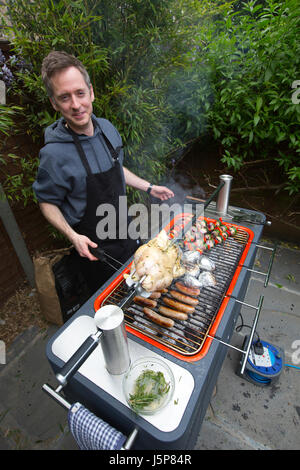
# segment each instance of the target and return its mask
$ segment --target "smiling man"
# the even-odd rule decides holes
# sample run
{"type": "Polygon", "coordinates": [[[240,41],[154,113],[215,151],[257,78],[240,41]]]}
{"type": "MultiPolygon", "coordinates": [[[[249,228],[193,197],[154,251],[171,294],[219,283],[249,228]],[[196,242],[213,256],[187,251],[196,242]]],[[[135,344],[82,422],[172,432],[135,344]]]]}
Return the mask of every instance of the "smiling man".
{"type": "Polygon", "coordinates": [[[80,268],[93,292],[105,282],[113,273],[112,269],[100,262],[91,253],[89,249],[99,246],[116,259],[123,263],[137,250],[137,241],[129,239],[118,239],[118,231],[122,228],[117,226],[117,234],[112,234],[112,238],[101,240],[97,239],[96,228],[99,218],[96,214],[100,204],[113,204],[117,214],[117,220],[122,219],[127,224],[127,213],[118,218],[119,197],[126,195],[126,184],[150,194],[162,200],[166,200],[174,196],[173,192],[165,186],[153,185],[129,171],[123,164],[122,140],[117,130],[108,120],[96,117],[93,112],[94,91],[88,73],[83,65],[77,58],[64,52],[53,51],[44,60],[42,66],[42,77],[52,106],[63,117],[45,129],[45,144],[40,153],[40,164],[33,188],[44,216],[53,226],[68,238],[75,248],[80,268]]]}

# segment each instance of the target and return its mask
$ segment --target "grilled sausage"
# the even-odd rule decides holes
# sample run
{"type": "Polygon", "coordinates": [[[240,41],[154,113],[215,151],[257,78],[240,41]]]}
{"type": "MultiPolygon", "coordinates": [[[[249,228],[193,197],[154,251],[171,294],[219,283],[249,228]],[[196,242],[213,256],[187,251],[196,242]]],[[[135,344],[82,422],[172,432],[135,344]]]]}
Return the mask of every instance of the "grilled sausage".
{"type": "Polygon", "coordinates": [[[174,326],[174,322],[171,318],[167,318],[161,315],[146,307],[144,307],[143,310],[144,314],[151,320],[159,325],[164,327],[171,328],[174,326]]]}
{"type": "Polygon", "coordinates": [[[189,314],[193,313],[195,310],[195,308],[191,306],[180,302],[176,300],[172,299],[168,297],[163,297],[163,299],[162,299],[165,304],[172,307],[181,312],[189,314]]]}
{"type": "Polygon", "coordinates": [[[156,307],[157,303],[156,301],[149,298],[146,298],[142,296],[135,296],[133,300],[136,303],[143,306],[146,306],[154,308],[156,307]]]}
{"type": "Polygon", "coordinates": [[[159,289],[155,292],[163,293],[167,293],[168,291],[168,289],[164,288],[160,288],[162,289],[159,289]]]}
{"type": "Polygon", "coordinates": [[[158,291],[154,291],[154,293],[153,291],[149,297],[151,299],[157,299],[161,297],[161,293],[158,291]]]}
{"type": "Polygon", "coordinates": [[[190,305],[194,305],[194,306],[198,304],[198,299],[193,298],[189,296],[183,294],[174,290],[172,290],[169,292],[172,297],[181,302],[182,302],[186,303],[190,305]]]}
{"type": "Polygon", "coordinates": [[[162,314],[167,316],[168,317],[180,320],[186,320],[188,319],[188,315],[184,313],[162,306],[159,307],[159,312],[162,314]]]}
{"type": "Polygon", "coordinates": [[[179,281],[175,283],[175,287],[182,293],[191,296],[197,296],[197,298],[200,294],[200,290],[201,289],[193,287],[195,288],[185,286],[184,284],[179,281]]]}

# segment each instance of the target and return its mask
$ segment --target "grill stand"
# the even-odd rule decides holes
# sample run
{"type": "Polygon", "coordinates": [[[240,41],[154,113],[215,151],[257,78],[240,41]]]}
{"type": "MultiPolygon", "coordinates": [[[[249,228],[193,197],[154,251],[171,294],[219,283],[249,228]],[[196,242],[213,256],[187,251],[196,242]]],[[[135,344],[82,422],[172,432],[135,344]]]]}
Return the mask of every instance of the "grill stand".
{"type": "MultiPolygon", "coordinates": [[[[74,396],[93,412],[106,420],[126,435],[130,434],[134,428],[134,449],[193,449],[216,382],[230,343],[230,339],[239,314],[239,307],[245,296],[257,248],[262,246],[258,245],[262,230],[262,225],[251,226],[255,236],[250,247],[245,261],[245,265],[241,270],[236,284],[230,297],[221,322],[208,352],[204,358],[195,363],[185,363],[184,367],[194,376],[195,386],[179,426],[175,431],[168,433],[159,432],[144,420],[142,416],[138,416],[133,413],[121,403],[114,399],[86,378],[79,372],[75,374],[65,388],[66,401],[63,406],[67,405],[74,396]]],[[[54,372],[58,372],[64,364],[53,352],[52,347],[53,343],[68,326],[78,317],[84,314],[93,317],[95,300],[101,291],[105,289],[112,281],[111,279],[93,296],[86,303],[54,336],[47,345],[47,356],[54,372]]],[[[154,351],[162,357],[182,366],[182,361],[175,358],[151,345],[146,345],[150,353],[154,351]]],[[[260,312],[263,298],[260,298],[258,307],[248,306],[256,309],[256,313],[252,328],[253,336],[260,312]]],[[[43,389],[57,400],[61,388],[54,390],[46,384],[43,389]]],[[[129,333],[128,337],[135,342],[145,346],[144,342],[139,338],[135,337],[129,333]]],[[[246,364],[250,341],[247,347],[243,352],[246,364]]],[[[250,227],[246,222],[242,225],[250,227]]],[[[266,281],[270,274],[266,273],[266,281]]]]}

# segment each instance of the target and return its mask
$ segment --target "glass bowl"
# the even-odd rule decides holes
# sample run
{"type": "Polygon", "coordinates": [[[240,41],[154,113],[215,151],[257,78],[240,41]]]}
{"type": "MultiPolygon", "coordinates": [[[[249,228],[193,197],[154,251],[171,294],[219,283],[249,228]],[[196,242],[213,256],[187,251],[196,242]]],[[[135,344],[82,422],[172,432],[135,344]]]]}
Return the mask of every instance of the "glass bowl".
{"type": "Polygon", "coordinates": [[[145,357],[135,361],[130,367],[124,376],[123,381],[123,390],[127,403],[136,413],[149,415],[154,414],[161,410],[168,404],[172,397],[174,392],[175,384],[174,376],[169,366],[163,361],[157,358],[151,357],[145,357]]]}

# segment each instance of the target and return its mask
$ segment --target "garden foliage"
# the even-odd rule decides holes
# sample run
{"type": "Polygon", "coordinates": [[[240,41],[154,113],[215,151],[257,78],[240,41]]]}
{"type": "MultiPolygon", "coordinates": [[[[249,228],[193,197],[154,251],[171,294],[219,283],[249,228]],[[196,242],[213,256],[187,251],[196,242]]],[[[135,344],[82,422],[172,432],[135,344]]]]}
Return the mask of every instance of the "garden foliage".
{"type": "Polygon", "coordinates": [[[202,66],[210,70],[211,99],[212,103],[206,115],[210,130],[215,138],[222,146],[223,161],[230,167],[238,170],[246,160],[274,159],[274,166],[279,165],[290,194],[300,190],[300,126],[300,103],[292,99],[294,93],[293,85],[300,77],[300,44],[299,40],[300,22],[300,3],[296,0],[278,1],[270,0],[259,2],[253,1],[242,3],[240,10],[230,9],[220,21],[199,32],[198,41],[202,40],[203,48],[198,59],[202,66]]]}
{"type": "MultiPolygon", "coordinates": [[[[292,84],[299,77],[299,28],[300,8],[297,0],[224,1],[166,0],[129,0],[123,3],[116,0],[34,0],[25,3],[21,0],[7,0],[12,26],[7,28],[7,34],[12,34],[15,56],[30,65],[30,69],[18,71],[14,74],[18,78],[9,89],[11,95],[18,98],[24,117],[20,125],[37,143],[42,143],[43,128],[58,118],[49,104],[40,75],[41,62],[44,56],[53,49],[66,51],[79,57],[89,70],[96,97],[94,104],[95,114],[111,120],[121,134],[125,144],[126,166],[141,176],[156,182],[166,173],[167,155],[180,146],[209,134],[220,144],[222,159],[230,168],[239,169],[245,161],[271,158],[281,168],[290,194],[300,189],[299,153],[300,149],[299,126],[300,105],[292,102],[292,84]]],[[[136,199],[139,193],[133,192],[131,196],[136,199]]],[[[36,155],[32,155],[32,161],[36,163],[36,155]]]]}

